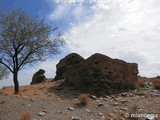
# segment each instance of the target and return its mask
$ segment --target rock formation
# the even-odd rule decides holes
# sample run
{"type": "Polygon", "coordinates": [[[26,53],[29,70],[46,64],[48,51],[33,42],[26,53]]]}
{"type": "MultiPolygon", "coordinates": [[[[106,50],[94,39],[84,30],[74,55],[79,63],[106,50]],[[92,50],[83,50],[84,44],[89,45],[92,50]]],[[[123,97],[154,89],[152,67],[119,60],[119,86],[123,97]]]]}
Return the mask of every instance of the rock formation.
{"type": "Polygon", "coordinates": [[[56,74],[55,80],[61,79],[65,78],[65,74],[64,76],[66,70],[68,66],[71,66],[79,63],[85,59],[76,53],[72,53],[70,54],[61,60],[60,61],[56,66],[57,69],[56,74]]]}
{"type": "Polygon", "coordinates": [[[42,69],[38,69],[40,70],[38,71],[34,74],[32,78],[32,82],[29,84],[33,85],[31,84],[37,84],[42,82],[46,80],[46,78],[44,74],[45,72],[46,71],[42,69]]]}
{"type": "Polygon", "coordinates": [[[125,91],[132,89],[134,89],[138,78],[137,76],[138,72],[138,65],[135,63],[128,63],[122,60],[109,58],[110,57],[100,54],[97,53],[86,59],[82,58],[82,57],[75,53],[71,53],[73,54],[68,55],[57,64],[57,73],[55,78],[56,80],[61,79],[65,79],[65,85],[69,85],[73,86],[77,89],[94,94],[98,95],[111,94],[117,93],[125,91]]]}

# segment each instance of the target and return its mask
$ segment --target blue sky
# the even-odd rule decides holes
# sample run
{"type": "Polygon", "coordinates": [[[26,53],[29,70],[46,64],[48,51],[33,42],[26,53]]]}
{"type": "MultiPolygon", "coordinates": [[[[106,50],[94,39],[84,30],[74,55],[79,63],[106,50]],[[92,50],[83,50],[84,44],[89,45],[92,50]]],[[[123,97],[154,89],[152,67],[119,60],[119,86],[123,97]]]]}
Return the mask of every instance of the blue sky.
{"type": "MultiPolygon", "coordinates": [[[[160,51],[160,39],[159,41],[160,35],[160,1],[158,0],[0,0],[0,5],[4,11],[8,11],[9,9],[20,8],[25,11],[30,15],[37,15],[43,18],[45,17],[46,21],[50,24],[54,25],[55,24],[59,26],[59,31],[62,32],[68,46],[60,55],[54,56],[56,57],[45,62],[35,65],[31,68],[27,68],[20,72],[19,78],[20,84],[29,84],[31,80],[32,76],[38,69],[42,68],[46,70],[46,77],[54,77],[56,68],[55,67],[59,60],[69,53],[74,52],[78,53],[85,58],[97,52],[107,55],[113,58],[117,58],[122,59],[128,62],[134,62],[138,63],[139,67],[139,71],[140,75],[150,77],[160,75],[160,55],[159,57],[160,51]]],[[[11,75],[8,79],[0,82],[0,86],[12,84],[11,75]]]]}

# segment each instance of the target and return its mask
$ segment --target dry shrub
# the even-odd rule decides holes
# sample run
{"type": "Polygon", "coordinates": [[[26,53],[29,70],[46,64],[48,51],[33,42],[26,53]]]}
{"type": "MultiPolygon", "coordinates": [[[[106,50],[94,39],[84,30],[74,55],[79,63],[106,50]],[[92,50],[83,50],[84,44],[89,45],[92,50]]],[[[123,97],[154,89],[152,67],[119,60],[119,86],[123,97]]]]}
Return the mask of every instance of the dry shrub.
{"type": "Polygon", "coordinates": [[[81,104],[83,105],[87,105],[89,101],[89,96],[86,94],[80,94],[78,98],[81,104]]]}
{"type": "Polygon", "coordinates": [[[154,86],[155,89],[160,90],[160,80],[153,80],[152,82],[154,86]]]}
{"type": "Polygon", "coordinates": [[[22,112],[21,119],[19,120],[31,120],[31,114],[28,112],[24,112],[23,114],[22,112]]]}

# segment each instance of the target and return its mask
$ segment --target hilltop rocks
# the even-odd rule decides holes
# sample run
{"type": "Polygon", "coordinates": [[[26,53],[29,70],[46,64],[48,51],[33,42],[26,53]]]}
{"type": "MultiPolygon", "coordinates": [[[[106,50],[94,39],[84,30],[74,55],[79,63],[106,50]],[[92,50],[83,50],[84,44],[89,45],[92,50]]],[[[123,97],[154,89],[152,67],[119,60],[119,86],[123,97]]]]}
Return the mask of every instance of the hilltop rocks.
{"type": "Polygon", "coordinates": [[[90,92],[92,94],[100,95],[117,93],[130,90],[130,89],[134,89],[136,82],[137,82],[138,66],[136,63],[128,63],[122,60],[109,58],[110,57],[100,54],[97,53],[86,59],[86,60],[77,54],[76,53],[72,53],[61,60],[60,61],[57,65],[57,71],[56,80],[61,79],[65,79],[65,85],[69,85],[73,86],[77,89],[84,91],[90,92]]]}
{"type": "Polygon", "coordinates": [[[65,75],[67,67],[77,64],[84,60],[85,59],[76,53],[72,53],[70,54],[61,60],[60,61],[56,66],[57,69],[55,79],[56,80],[62,79],[67,77],[65,75]]]}
{"type": "Polygon", "coordinates": [[[32,82],[29,84],[33,85],[31,84],[37,84],[42,82],[46,80],[46,78],[44,74],[45,72],[46,71],[42,69],[38,69],[40,70],[38,71],[34,74],[32,78],[32,82]]]}

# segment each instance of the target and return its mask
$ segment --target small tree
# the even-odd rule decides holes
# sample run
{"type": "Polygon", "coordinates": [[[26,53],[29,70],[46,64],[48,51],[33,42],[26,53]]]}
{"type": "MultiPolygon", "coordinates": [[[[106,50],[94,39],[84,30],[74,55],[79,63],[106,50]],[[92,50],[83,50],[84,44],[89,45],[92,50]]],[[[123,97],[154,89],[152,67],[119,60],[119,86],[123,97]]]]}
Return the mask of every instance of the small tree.
{"type": "Polygon", "coordinates": [[[19,91],[18,72],[25,66],[29,64],[37,63],[37,62],[46,60],[47,57],[51,57],[56,54],[59,53],[60,49],[64,42],[61,38],[60,34],[55,35],[55,31],[58,29],[55,26],[54,28],[44,22],[44,19],[39,19],[39,17],[31,17],[21,10],[14,10],[7,13],[3,14],[0,15],[0,63],[6,67],[12,74],[13,72],[13,80],[15,87],[15,93],[16,95],[19,91]]]}

